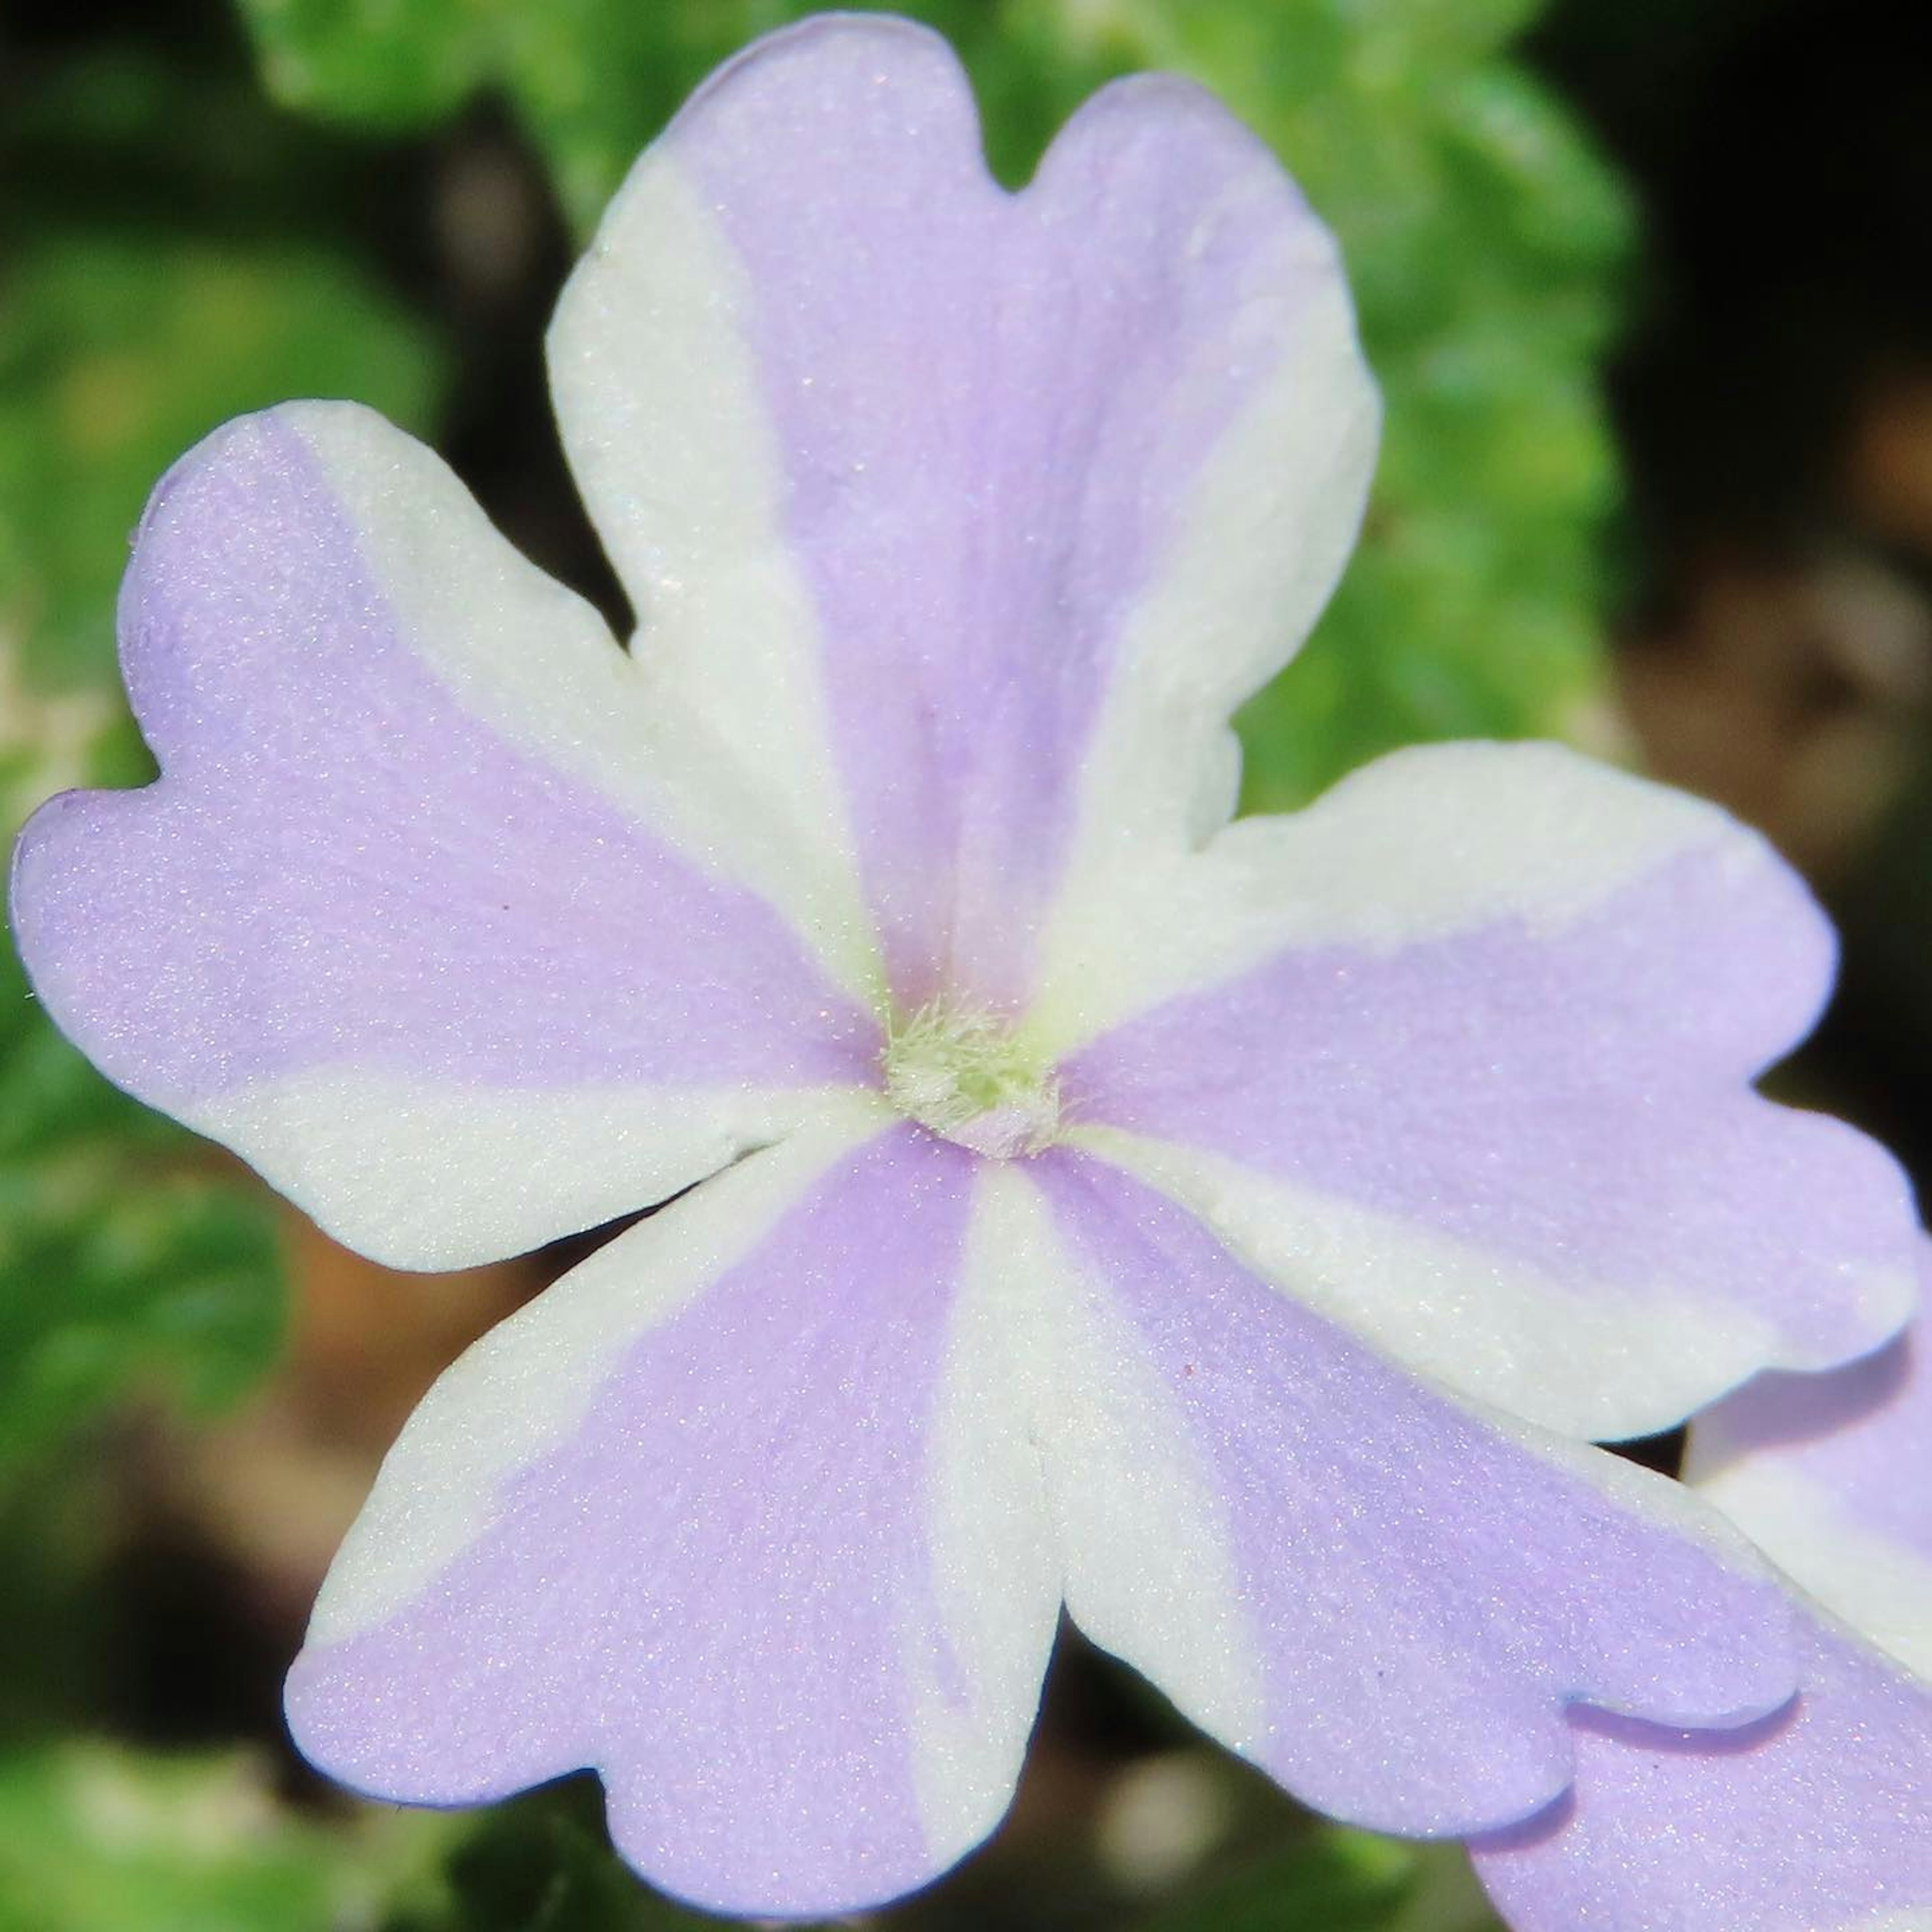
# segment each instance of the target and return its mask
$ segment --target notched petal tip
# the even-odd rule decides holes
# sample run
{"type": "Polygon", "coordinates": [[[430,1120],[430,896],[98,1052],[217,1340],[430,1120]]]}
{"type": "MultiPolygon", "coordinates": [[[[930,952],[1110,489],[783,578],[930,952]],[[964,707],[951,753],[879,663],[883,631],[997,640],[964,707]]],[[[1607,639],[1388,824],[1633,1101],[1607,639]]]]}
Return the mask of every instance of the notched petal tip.
{"type": "Polygon", "coordinates": [[[790,67],[801,71],[826,62],[851,62],[870,70],[870,85],[884,85],[896,69],[923,68],[934,76],[943,73],[956,82],[958,91],[971,98],[970,80],[952,45],[944,34],[923,22],[897,15],[832,10],[777,28],[758,38],[716,68],[686,99],[666,129],[674,132],[687,120],[709,110],[719,97],[742,85],[747,76],[764,68],[790,67]]]}
{"type": "Polygon", "coordinates": [[[1674,1732],[1617,1720],[1578,1720],[1578,1778],[1570,1797],[1548,1813],[1472,1844],[1478,1877],[1517,1932],[1568,1932],[1584,1924],[1662,1932],[1917,1932],[1932,1920],[1932,1695],[1821,1623],[1807,1626],[1802,1696],[1760,1724],[1727,1736],[1674,1732]]]}
{"type": "Polygon", "coordinates": [[[1014,1178],[1048,1203],[1010,1264],[1036,1286],[1041,1331],[1023,1350],[1048,1386],[1037,1423],[1068,1556],[1068,1606],[1084,1630],[1146,1672],[1189,1715],[1318,1809],[1372,1828],[1441,1837],[1502,1826],[1547,1804],[1572,1775],[1571,1708],[1582,1702],[1678,1725],[1746,1723],[1788,1700],[1798,1681],[1790,1604],[1743,1540],[1676,1484],[1465,1402],[1397,1370],[1248,1270],[1193,1217],[1087,1156],[1054,1150],[1014,1178]]]}
{"type": "Polygon", "coordinates": [[[711,722],[776,812],[846,850],[881,934],[892,998],[909,1010],[944,991],[1007,1010],[1025,1003],[1048,906],[1091,862],[1230,808],[1226,718],[1298,644],[1351,548],[1365,494],[1376,412],[1334,242],[1262,143],[1202,89],[1159,76],[1110,86],[1073,113],[1026,188],[1007,194],[988,176],[972,92],[952,50],[926,29],[844,16],[806,23],[752,48],[699,94],[634,169],[560,302],[549,339],[557,410],[574,472],[640,620],[640,657],[711,722]],[[733,692],[778,692],[812,742],[771,757],[764,723],[733,692]]]}
{"type": "Polygon", "coordinates": [[[868,1081],[872,1021],[825,977],[805,935],[720,856],[728,824],[699,851],[640,760],[636,680],[596,613],[518,555],[436,454],[358,404],[302,401],[236,419],[203,440],[164,478],[145,520],[121,596],[121,648],[130,700],[164,776],[142,790],[72,796],[36,818],[16,854],[14,914],[33,981],[57,1022],[118,1085],[230,1146],[320,1220],[379,1260],[418,1268],[490,1260],[650,1204],[796,1121],[827,1093],[868,1081]]]}
{"type": "Polygon", "coordinates": [[[361,1790],[405,1803],[467,1804],[581,1767],[604,1778],[618,1849],[649,1879],[712,1910],[812,1915],[873,1904],[926,1881],[992,1825],[1010,1797],[1058,1604],[1026,1460],[982,1454],[956,1347],[975,1167],[954,1150],[904,1126],[879,1132],[876,1120],[757,1154],[620,1237],[473,1348],[437,1382],[402,1435],[332,1574],[286,1698],[292,1733],[313,1762],[361,1790]]]}
{"type": "Polygon", "coordinates": [[[1076,1042],[1066,1075],[1088,1133],[1121,1135],[1125,1158],[1204,1214],[1262,1270],[1429,1374],[1547,1427],[1601,1441],[1666,1430],[1768,1366],[1821,1369],[1880,1346],[1908,1313],[1918,1226],[1909,1182],[1883,1148],[1839,1120],[1769,1102],[1750,1084],[1806,1032],[1831,987],[1834,936],[1808,887],[1762,839],[1714,807],[1551,746],[1466,744],[1403,751],[1363,769],[1300,814],[1244,823],[1148,884],[1130,916],[1066,955],[1059,1024],[1076,1042]]]}

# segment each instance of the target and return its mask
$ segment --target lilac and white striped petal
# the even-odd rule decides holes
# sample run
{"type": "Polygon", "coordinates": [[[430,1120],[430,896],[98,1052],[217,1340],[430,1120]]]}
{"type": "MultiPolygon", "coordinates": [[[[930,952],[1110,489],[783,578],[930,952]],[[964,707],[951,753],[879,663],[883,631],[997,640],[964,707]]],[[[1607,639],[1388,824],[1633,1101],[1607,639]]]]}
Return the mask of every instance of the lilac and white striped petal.
{"type": "Polygon", "coordinates": [[[721,775],[703,798],[654,776],[655,718],[641,680],[590,609],[519,558],[434,455],[363,409],[307,403],[231,423],[181,460],[159,488],[139,533],[120,606],[123,664],[131,699],[164,775],[146,790],[58,797],[29,824],[16,852],[12,911],[34,988],[62,1028],[118,1084],[237,1150],[332,1232],[381,1260],[431,1268],[496,1257],[660,1198],[803,1118],[824,1090],[871,1078],[877,1027],[813,945],[756,889],[787,869],[766,827],[721,775]]]}
{"type": "Polygon", "coordinates": [[[1802,1692],[1793,1710],[1735,1738],[1666,1733],[1612,1724],[1580,1725],[1575,1792],[1547,1816],[1473,1848],[1480,1876],[1517,1932],[1558,1932],[1597,1923],[1640,1932],[1921,1932],[1932,1926],[1932,1372],[1917,1330],[1867,1360],[1828,1375],[1762,1376],[1694,1425],[1686,1470],[1698,1490],[1746,1529],[1820,1607],[1804,1612],[1802,1692]]]}
{"type": "Polygon", "coordinates": [[[974,1162],[962,1152],[850,1102],[837,1118],[740,1163],[621,1236],[469,1352],[440,1381],[401,1436],[331,1576],[286,1694],[291,1729],[310,1760],[358,1790],[412,1804],[474,1803],[587,1766],[602,1775],[614,1841],[639,1871],[674,1892],[718,1910],[818,1915],[879,1900],[929,1879],[988,1832],[1010,1798],[1059,1608],[1058,1580],[1024,1419],[976,1350],[974,1162]]]}
{"type": "Polygon", "coordinates": [[[1821,1623],[1807,1625],[1802,1654],[1804,1691],[1795,1706],[1733,1736],[1680,1732],[1597,1717],[1576,1723],[1576,1780],[1572,1795],[1537,1820],[1473,1846],[1479,1877],[1514,1932],[1570,1932],[1595,1926],[1628,1932],[1922,1932],[1932,1929],[1932,1688],[1889,1665],[1848,1634],[1821,1623]]]}
{"type": "Polygon", "coordinates": [[[1801,884],[1761,841],[1711,807],[1548,746],[1461,745],[1402,752],[1365,770],[1304,814],[1234,826],[1148,896],[1109,937],[1110,972],[1091,945],[1042,995],[1042,1050],[1081,1040],[1062,1066],[1062,1091],[1076,1135],[1196,1208],[1263,1273],[1414,1369],[1545,1426],[1599,1440],[1666,1428],[1765,1366],[1827,1367],[1878,1346],[1910,1315],[1918,1235],[1907,1184],[1885,1152],[1837,1120],[1770,1105],[1748,1083],[1808,1029],[1830,985],[1830,931],[1801,884]]]}
{"type": "Polygon", "coordinates": [[[1001,1222],[1012,1373],[1029,1394],[1076,1622],[1150,1676],[1189,1717],[1324,1812],[1381,1829],[1450,1834],[1520,1820],[1563,1790],[1571,1768],[1566,1706],[1577,1700],[1678,1723],[1740,1723],[1784,1702],[1794,1684],[1789,1606],[1742,1540],[1677,1486],[1594,1450],[1476,1410],[1389,1367],[1362,1344],[1246,1270],[1189,1214],[1105,1163],[1058,1150],[987,1179],[1001,1222]]]}
{"type": "Polygon", "coordinates": [[[1110,885],[1124,845],[1180,842],[1232,808],[1232,707],[1283,662],[1324,599],[1354,536],[1372,460],[1376,413],[1333,243],[1262,145],[1197,88],[1146,77],[1105,88],[1073,117],[1023,193],[1006,194],[986,173],[969,85],[942,39],[909,23],[844,16],[809,22],[756,44],[703,88],[633,172],[565,295],[550,337],[554,390],[572,466],[640,615],[640,654],[656,681],[770,774],[773,808],[852,866],[883,932],[895,993],[910,1008],[942,991],[993,1006],[1017,1004],[1030,984],[1032,935],[1070,871],[1084,894],[1110,885]],[[814,724],[768,756],[764,743],[779,710],[814,724]]]}

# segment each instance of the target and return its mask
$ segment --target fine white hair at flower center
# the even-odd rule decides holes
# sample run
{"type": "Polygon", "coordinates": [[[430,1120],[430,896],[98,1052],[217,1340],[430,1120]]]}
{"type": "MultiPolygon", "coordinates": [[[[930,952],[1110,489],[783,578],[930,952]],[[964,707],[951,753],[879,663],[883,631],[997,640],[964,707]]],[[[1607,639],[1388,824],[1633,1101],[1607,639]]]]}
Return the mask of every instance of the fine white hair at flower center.
{"type": "Polygon", "coordinates": [[[1057,1138],[1061,1116],[1058,1078],[1022,1046],[1005,1022],[992,1015],[940,1000],[931,1002],[890,1027],[882,1061],[887,1099],[899,1111],[939,1136],[992,1158],[1004,1160],[1039,1152],[1057,1138]]]}

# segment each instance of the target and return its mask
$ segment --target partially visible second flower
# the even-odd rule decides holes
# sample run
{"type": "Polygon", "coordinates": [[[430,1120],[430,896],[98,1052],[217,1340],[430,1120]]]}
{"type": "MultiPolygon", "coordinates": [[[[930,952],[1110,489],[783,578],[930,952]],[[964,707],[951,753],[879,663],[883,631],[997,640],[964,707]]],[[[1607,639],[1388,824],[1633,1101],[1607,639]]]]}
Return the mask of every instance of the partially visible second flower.
{"type": "Polygon", "coordinates": [[[1801,1690],[1795,1701],[1758,1724],[1724,1736],[1685,1734],[1628,1720],[1581,1717],[1575,1790],[1540,1817],[1478,1847],[1478,1870],[1517,1932],[1562,1932],[1596,1925],[1644,1932],[1925,1932],[1932,1922],[1932,1363],[1923,1313],[1911,1332],[1872,1358],[1825,1377],[1766,1376],[1701,1419],[1691,1432],[1689,1478],[1769,1552],[1792,1580],[1800,1610],[1801,1690]]]}
{"type": "Polygon", "coordinates": [[[759,44],[708,86],[638,166],[563,296],[550,347],[569,458],[642,621],[635,654],[506,546],[434,456],[358,408],[297,404],[229,426],[177,466],[142,525],[122,608],[127,681],[164,776],[146,792],[57,800],[22,840],[14,916],[40,995],[111,1078],[236,1148],[341,1238],[392,1264],[446,1268],[507,1253],[677,1195],[464,1356],[407,1426],[326,1584],[287,1702],[303,1750],[350,1785],[408,1802],[467,1803],[595,1766],[622,1852],[658,1882],[716,1907],[822,1912],[915,1886],[978,1840],[1008,1801],[1060,1606],[1207,1728],[1320,1808],[1391,1831],[1461,1834],[1520,1820],[1565,1788],[1578,1702],[1666,1726],[1732,1726],[1783,1703],[1797,1676],[1788,1604],[1743,1540],[1685,1493],[1578,1442],[1664,1428],[1763,1366],[1825,1367],[1880,1343],[1910,1308],[1915,1232],[1892,1164],[1841,1126],[1768,1106],[1750,1082],[1808,1028],[1831,976],[1829,934],[1802,888],[1758,841],[1712,808],[1546,747],[1448,746],[1389,758],[1296,818],[1234,824],[1233,706],[1281,664],[1330,590],[1360,514],[1377,420],[1333,244],[1261,146],[1192,87],[1139,79],[1096,95],[1016,196],[986,176],[968,86],[942,43],[902,23],[833,17],[759,44]]]}

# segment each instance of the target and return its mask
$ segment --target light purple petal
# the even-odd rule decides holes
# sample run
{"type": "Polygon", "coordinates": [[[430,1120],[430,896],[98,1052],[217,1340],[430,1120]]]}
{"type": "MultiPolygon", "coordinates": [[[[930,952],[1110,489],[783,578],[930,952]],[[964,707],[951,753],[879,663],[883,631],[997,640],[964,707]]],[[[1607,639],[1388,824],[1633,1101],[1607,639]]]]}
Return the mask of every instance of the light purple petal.
{"type": "Polygon", "coordinates": [[[1172,836],[1207,777],[1213,818],[1232,805],[1223,725],[1229,708],[1282,662],[1322,602],[1353,537],[1372,447],[1375,413],[1332,244],[1264,147],[1205,94],[1176,80],[1143,77],[1104,89],[1065,128],[1025,192],[1009,196],[986,174],[969,85],[944,40],[906,22],[838,16],[761,41],[703,88],[637,168],[562,302],[550,344],[560,414],[574,467],[644,620],[638,648],[678,688],[702,682],[706,716],[727,717],[748,685],[823,710],[825,760],[772,771],[802,817],[820,824],[829,770],[902,1003],[950,991],[1000,1004],[1024,993],[1030,937],[1083,835],[1118,842],[1159,799],[1172,836]]]}
{"type": "Polygon", "coordinates": [[[16,855],[13,918],[34,988],[62,1028],[120,1085],[235,1146],[323,1222],[383,1258],[430,1266],[497,1255],[649,1202],[780,1130],[796,1109],[787,1094],[870,1077],[876,1031],[770,904],[670,835],[625,726],[640,710],[628,664],[589,609],[516,557],[436,459],[365,410],[308,404],[238,421],[184,458],[160,487],[140,530],[120,606],[123,665],[134,704],[164,775],[146,790],[58,798],[28,826],[16,855]]]}
{"type": "Polygon", "coordinates": [[[406,1430],[340,1563],[286,1692],[290,1723],[304,1753],[334,1777],[370,1794],[418,1804],[485,1800],[584,1765],[601,1772],[619,1849],[652,1881],[718,1910],[819,1913],[877,1900],[916,1886],[964,1852],[1004,1808],[1031,1715],[1059,1598],[1027,1465],[962,1454],[960,1366],[948,1345],[962,1279],[974,1166],[961,1152],[903,1127],[850,1150],[801,1156],[802,1140],[715,1178],[608,1248],[457,1364],[406,1430]],[[549,1418],[536,1437],[503,1450],[497,1426],[520,1432],[520,1394],[549,1418]]]}
{"type": "Polygon", "coordinates": [[[1064,1072],[1069,1106],[1085,1126],[1144,1142],[1142,1169],[1196,1205],[1270,1274],[1430,1372],[1547,1425],[1599,1438],[1660,1430],[1764,1366],[1827,1366],[1867,1351],[1894,1330],[1910,1306],[1917,1234],[1908,1186],[1882,1150],[1838,1121],[1768,1104],[1746,1084],[1807,1028],[1830,982],[1829,931],[1795,877],[1720,814],[1545,748],[1465,746],[1400,755],[1360,774],[1251,870],[1277,897],[1177,921],[1180,947],[1202,926],[1238,934],[1250,957],[1235,970],[1160,1000],[1072,1056],[1064,1072]],[[1426,811],[1431,776],[1455,839],[1414,822],[1444,878],[1420,878],[1389,800],[1426,811]],[[1325,830],[1330,867],[1354,866],[1353,878],[1306,878],[1325,830]],[[1516,879],[1510,861],[1528,848],[1548,875],[1516,879]],[[1486,798],[1495,816],[1472,823],[1469,798],[1486,798]],[[1324,893],[1343,907],[1323,937],[1324,893]],[[1385,907],[1375,899],[1378,868],[1390,878],[1385,907]],[[1265,950],[1271,921],[1289,940],[1265,950]]]}
{"type": "Polygon", "coordinates": [[[1610,1932],[1914,1932],[1932,1922],[1932,1690],[1822,1623],[1808,1628],[1803,1693],[1796,1708],[1730,1737],[1661,1730],[1628,1721],[1594,1718],[1576,1722],[1577,1776],[1574,1794],[1539,1820],[1473,1847],[1479,1876],[1514,1932],[1568,1932],[1599,1926],[1610,1932]]]}
{"type": "Polygon", "coordinates": [[[1069,1609],[1088,1634],[1144,1670],[1190,1715],[1322,1810],[1382,1829],[1448,1834],[1521,1819],[1564,1789],[1571,1761],[1565,1706],[1579,1700],[1671,1721],[1724,1724],[1752,1718],[1788,1699],[1794,1680],[1788,1606],[1742,1542],[1672,1485],[1606,1456],[1450,1401],[1242,1268],[1190,1214],[1104,1164],[1060,1152],[1030,1163],[1027,1179],[1051,1201],[1051,1222],[1012,1262],[1053,1305],[1030,1354],[1060,1382],[1037,1398],[1037,1423],[1067,1561],[1069,1609]]]}

